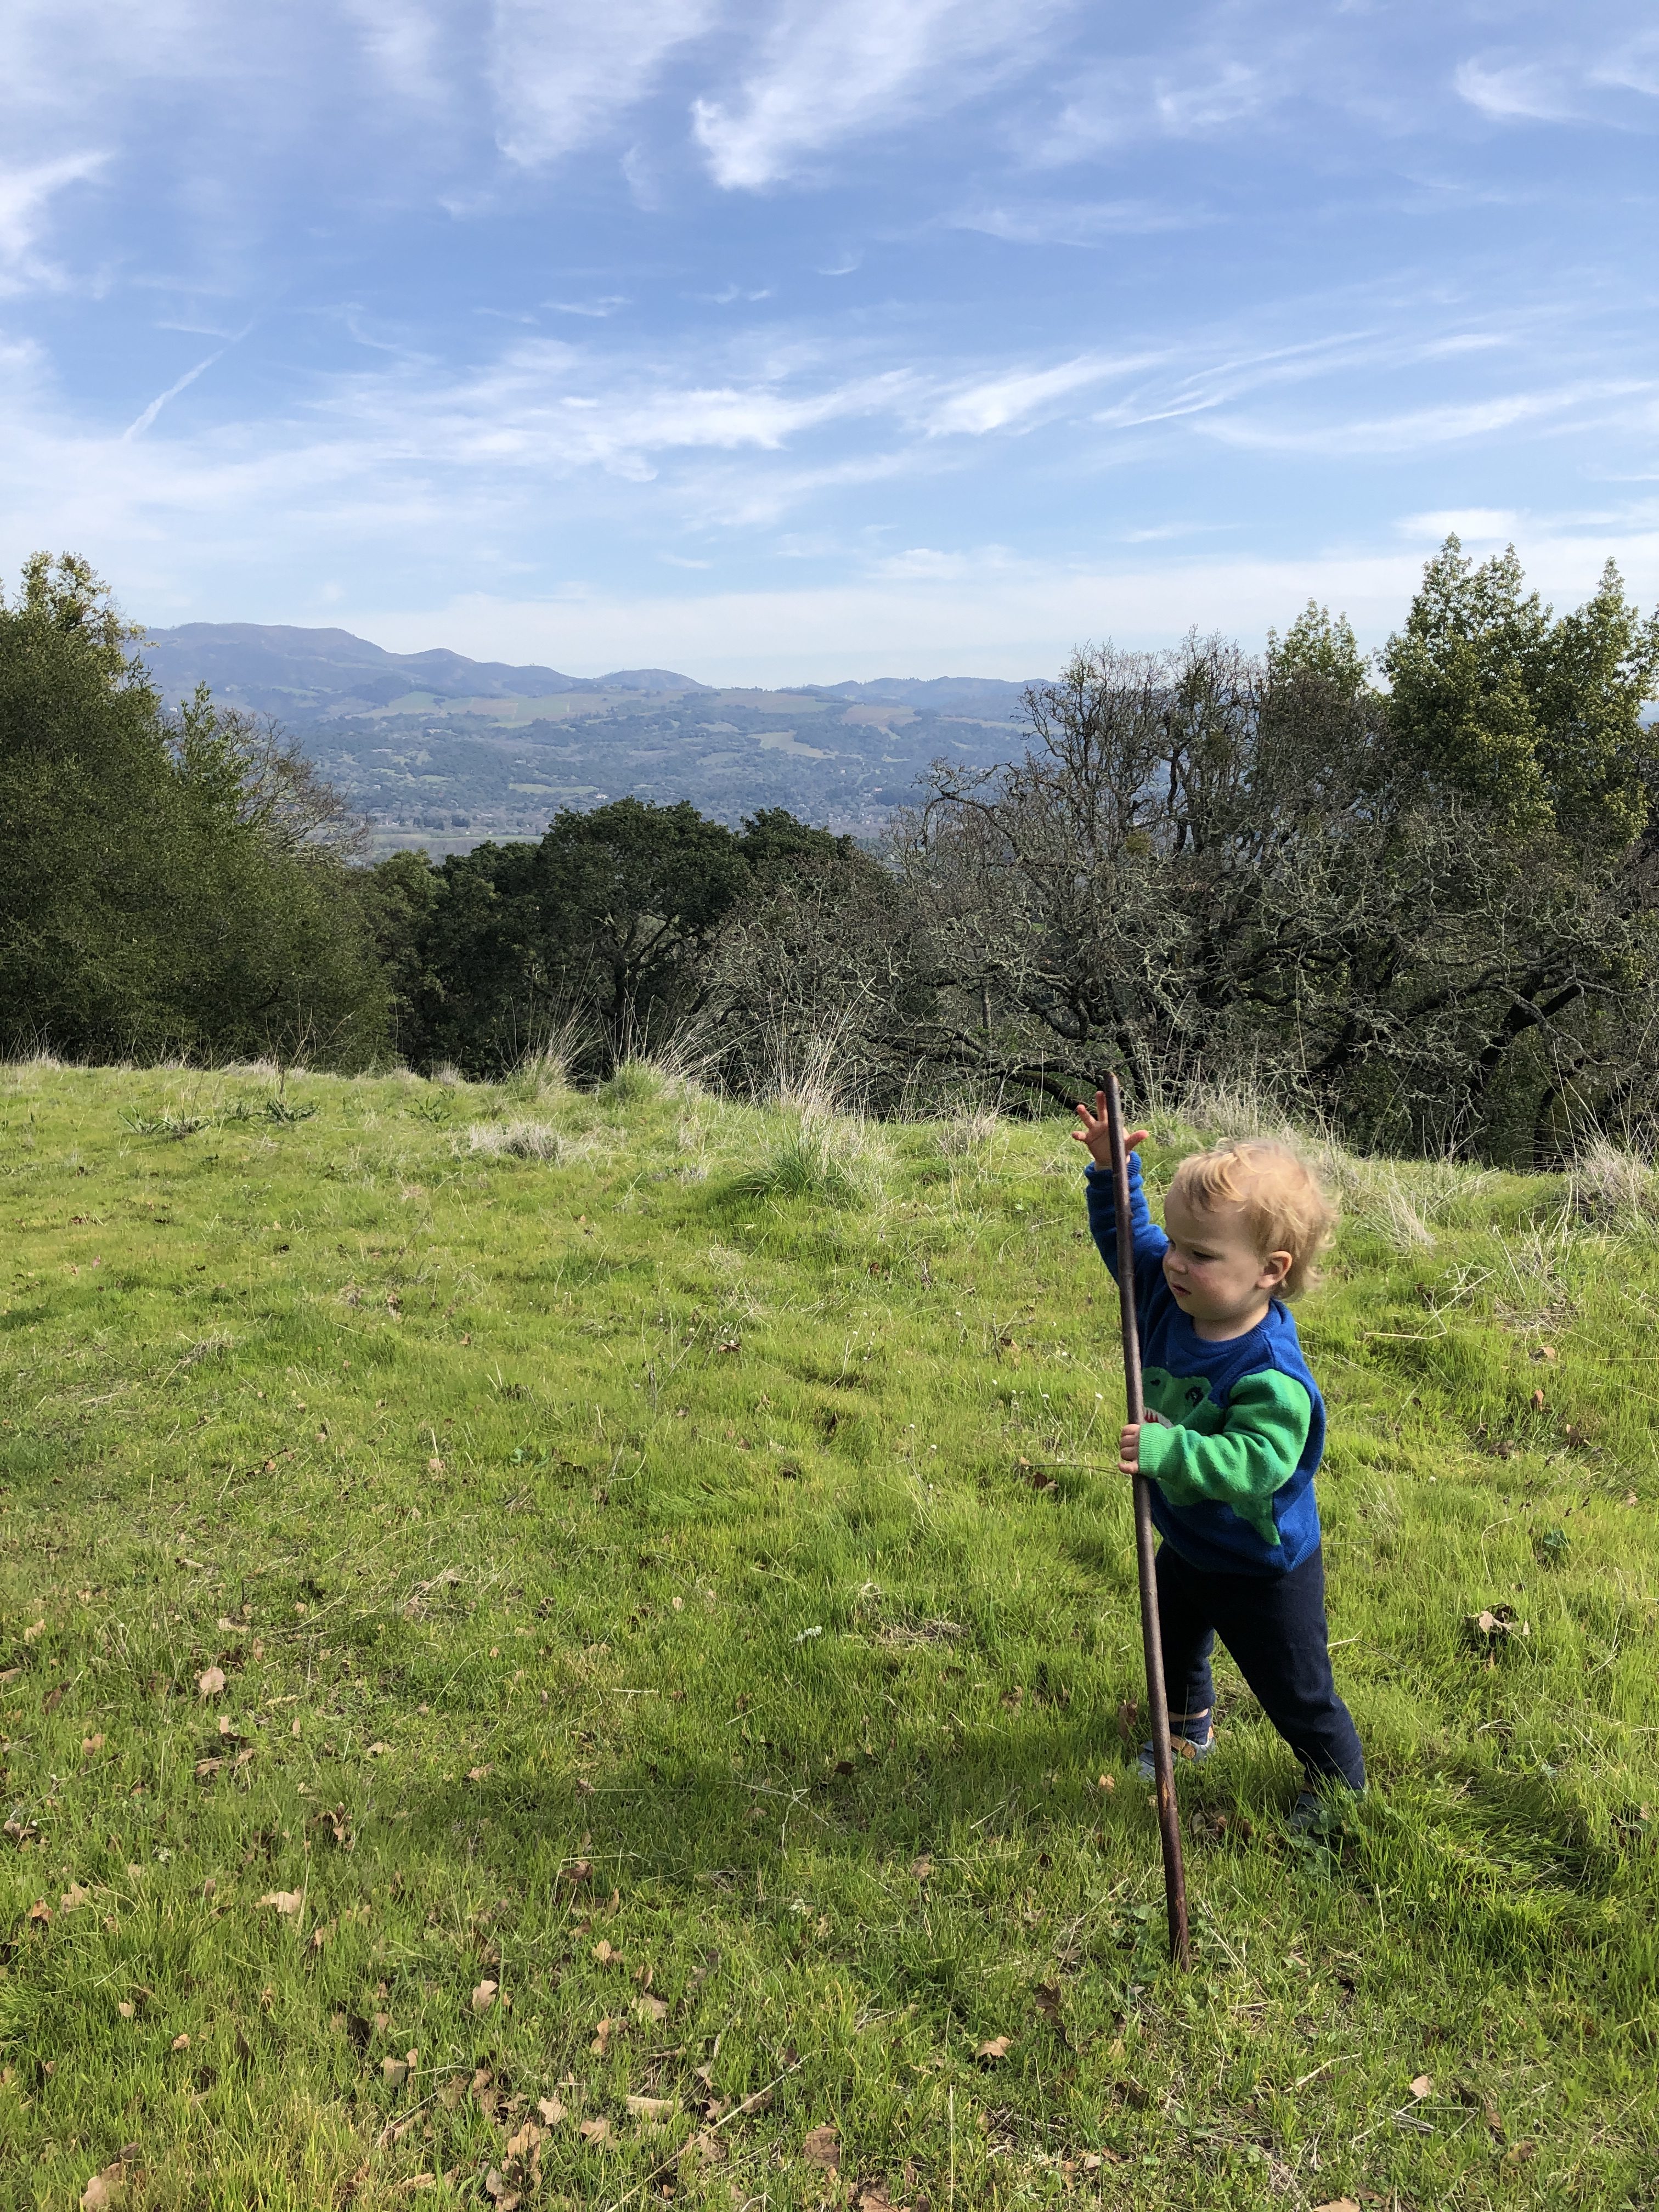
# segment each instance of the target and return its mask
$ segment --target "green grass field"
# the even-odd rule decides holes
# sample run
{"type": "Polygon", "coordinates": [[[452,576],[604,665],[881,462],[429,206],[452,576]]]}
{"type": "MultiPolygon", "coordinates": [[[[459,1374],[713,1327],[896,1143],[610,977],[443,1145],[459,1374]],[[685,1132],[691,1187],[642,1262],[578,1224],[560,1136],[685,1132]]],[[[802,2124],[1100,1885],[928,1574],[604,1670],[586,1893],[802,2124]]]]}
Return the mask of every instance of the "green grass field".
{"type": "MultiPolygon", "coordinates": [[[[1224,1664],[1218,1756],[1181,1783],[1196,1965],[1184,1979],[1165,1964],[1156,1820],[1125,1759],[1119,1708],[1142,1693],[1127,1492],[1103,1473],[1121,1407],[1114,1291],[1084,1232],[1079,1153],[1062,1128],[969,1118],[872,1130],[720,1103],[628,1068],[605,1094],[305,1077],[91,1071],[0,1070],[0,1204],[9,1273],[0,1311],[0,1703],[6,1822],[0,1856],[0,2203],[149,2206],[904,2207],[1651,2206],[1659,2185],[1654,1444],[1659,1229],[1634,1184],[1602,1210],[1559,1181],[1334,1160],[1349,1215],[1327,1283],[1300,1313],[1333,1423],[1322,1492],[1337,1665],[1379,1784],[1345,1834],[1292,1844],[1293,1764],[1224,1664]]],[[[1147,1154],[1155,1179],[1198,1134],[1168,1124],[1147,1154]]]]}

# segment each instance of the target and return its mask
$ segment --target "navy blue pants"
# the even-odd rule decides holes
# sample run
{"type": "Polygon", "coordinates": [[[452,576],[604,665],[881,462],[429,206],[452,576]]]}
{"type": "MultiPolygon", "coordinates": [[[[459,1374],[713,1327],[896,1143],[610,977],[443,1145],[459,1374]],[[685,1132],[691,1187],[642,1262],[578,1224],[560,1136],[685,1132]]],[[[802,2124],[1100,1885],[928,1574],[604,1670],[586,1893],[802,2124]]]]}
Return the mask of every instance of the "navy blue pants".
{"type": "Polygon", "coordinates": [[[1366,1782],[1364,1757],[1352,1717],[1334,1687],[1328,1649],[1322,1552],[1317,1550],[1289,1574],[1216,1573],[1194,1568],[1165,1541],[1156,1556],[1163,1662],[1170,1713],[1212,1711],[1215,1696],[1210,1661],[1218,1634],[1267,1716],[1314,1781],[1338,1778],[1360,1790],[1366,1782]]]}

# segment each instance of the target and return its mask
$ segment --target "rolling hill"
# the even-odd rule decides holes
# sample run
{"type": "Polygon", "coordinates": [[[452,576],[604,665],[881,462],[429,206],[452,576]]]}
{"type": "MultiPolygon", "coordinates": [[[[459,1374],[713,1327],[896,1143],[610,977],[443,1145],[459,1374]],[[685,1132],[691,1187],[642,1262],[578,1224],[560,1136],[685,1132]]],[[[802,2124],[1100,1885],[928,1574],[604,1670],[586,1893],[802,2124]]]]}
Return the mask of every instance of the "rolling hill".
{"type": "Polygon", "coordinates": [[[418,845],[441,855],[484,841],[539,836],[554,811],[629,795],[661,803],[688,799],[712,817],[734,823],[760,806],[786,806],[803,817],[866,837],[878,835],[894,807],[913,798],[928,763],[942,756],[987,765],[1017,743],[1024,684],[973,678],[889,678],[778,690],[714,688],[678,672],[647,667],[581,679],[549,667],[477,661],[444,649],[395,654],[343,630],[246,623],[195,623],[150,631],[143,655],[165,698],[177,702],[203,681],[223,702],[282,721],[368,820],[377,854],[418,845]]]}

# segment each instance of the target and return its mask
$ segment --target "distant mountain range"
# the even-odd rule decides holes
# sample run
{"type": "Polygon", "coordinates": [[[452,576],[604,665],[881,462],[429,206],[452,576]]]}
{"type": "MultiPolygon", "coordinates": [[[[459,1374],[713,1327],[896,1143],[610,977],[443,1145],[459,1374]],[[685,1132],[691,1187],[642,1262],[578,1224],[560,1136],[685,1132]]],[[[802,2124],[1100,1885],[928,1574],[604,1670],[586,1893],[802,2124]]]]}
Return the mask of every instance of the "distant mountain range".
{"type": "MultiPolygon", "coordinates": [[[[685,695],[714,689],[680,672],[655,668],[623,670],[581,679],[549,667],[478,661],[441,647],[410,654],[392,653],[341,629],[200,622],[149,631],[143,657],[169,703],[185,698],[204,681],[220,700],[295,723],[398,711],[416,713],[445,704],[476,712],[492,701],[562,698],[573,695],[685,695]]],[[[1024,684],[992,679],[942,678],[932,679],[894,678],[789,688],[805,696],[844,699],[851,703],[902,706],[937,714],[1001,714],[1018,706],[1024,684]]]]}
{"type": "Polygon", "coordinates": [[[659,669],[617,671],[591,680],[578,679],[547,667],[481,662],[441,647],[411,654],[393,653],[342,629],[255,624],[199,623],[149,631],[143,655],[159,687],[171,702],[187,696],[204,681],[224,702],[297,720],[380,710],[412,696],[432,701],[558,696],[579,691],[684,692],[702,689],[693,678],[659,669]]]}
{"type": "Polygon", "coordinates": [[[163,696],[176,703],[204,681],[220,702],[271,715],[286,726],[368,821],[377,853],[420,845],[437,855],[491,840],[536,838],[560,807],[586,808],[628,794],[661,803],[689,799],[708,815],[734,823],[762,806],[786,806],[802,817],[868,838],[878,836],[893,809],[913,799],[929,763],[943,757],[986,766],[1021,745],[1023,684],[969,678],[896,678],[778,690],[714,688],[677,672],[638,668],[585,680],[545,666],[480,662],[444,649],[397,655],[341,629],[198,623],[151,632],[142,653],[163,696]]]}

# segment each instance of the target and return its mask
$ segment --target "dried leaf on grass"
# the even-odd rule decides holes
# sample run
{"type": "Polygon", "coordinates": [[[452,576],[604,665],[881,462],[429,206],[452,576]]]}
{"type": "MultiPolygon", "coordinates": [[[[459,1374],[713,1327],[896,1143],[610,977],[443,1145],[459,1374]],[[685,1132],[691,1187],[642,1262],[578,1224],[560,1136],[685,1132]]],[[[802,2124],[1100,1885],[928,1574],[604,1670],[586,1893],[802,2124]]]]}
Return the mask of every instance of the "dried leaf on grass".
{"type": "Polygon", "coordinates": [[[810,2162],[826,2168],[838,2168],[841,2161],[841,2149],[837,2130],[833,2124],[826,2124],[811,2130],[801,2145],[801,2155],[810,2162]]]}
{"type": "Polygon", "coordinates": [[[975,2052],[975,2057],[983,2061],[994,2063],[1004,2057],[1011,2047],[1012,2039],[1005,2035],[982,2041],[975,2052]]]}
{"type": "Polygon", "coordinates": [[[648,1995],[643,1995],[635,2000],[634,2009],[641,2020],[659,2024],[668,2017],[669,2007],[665,2002],[648,1995]]]}
{"type": "Polygon", "coordinates": [[[226,1677],[222,1669],[216,1665],[208,1667],[198,1678],[198,1695],[204,1699],[218,1696],[222,1693],[226,1686],[226,1677]]]}
{"type": "Polygon", "coordinates": [[[543,2120],[550,2126],[559,2124],[567,2116],[567,2110],[556,2094],[538,2100],[538,2109],[543,2120]]]}
{"type": "Polygon", "coordinates": [[[675,2107],[673,2100],[644,2095],[629,2095],[626,2100],[626,2108],[630,2117],[655,2123],[664,2121],[672,2116],[675,2107]]]}
{"type": "Polygon", "coordinates": [[[1421,2074],[1411,2081],[1408,2088],[1408,2094],[1413,2100],[1421,2100],[1431,2094],[1434,2084],[1431,2077],[1425,2074],[1421,2074]]]}
{"type": "Polygon", "coordinates": [[[611,2141],[611,2131],[609,2120],[602,2117],[582,2120],[579,2125],[579,2133],[583,2141],[592,2146],[603,2146],[611,2141]]]}
{"type": "Polygon", "coordinates": [[[90,2177],[80,2198],[82,2212],[102,2212],[118,2203],[125,2182],[125,2168],[118,2161],[90,2177]]]}
{"type": "Polygon", "coordinates": [[[301,1910],[305,1899],[303,1892],[273,1891],[262,1895],[258,1901],[258,1907],[270,1907],[284,1916],[296,1915],[301,1910]]]}
{"type": "Polygon", "coordinates": [[[483,2014],[491,2008],[498,1993],[499,1984],[494,1979],[484,1978],[472,1990],[471,1999],[471,2009],[477,2014],[483,2014]]]}

